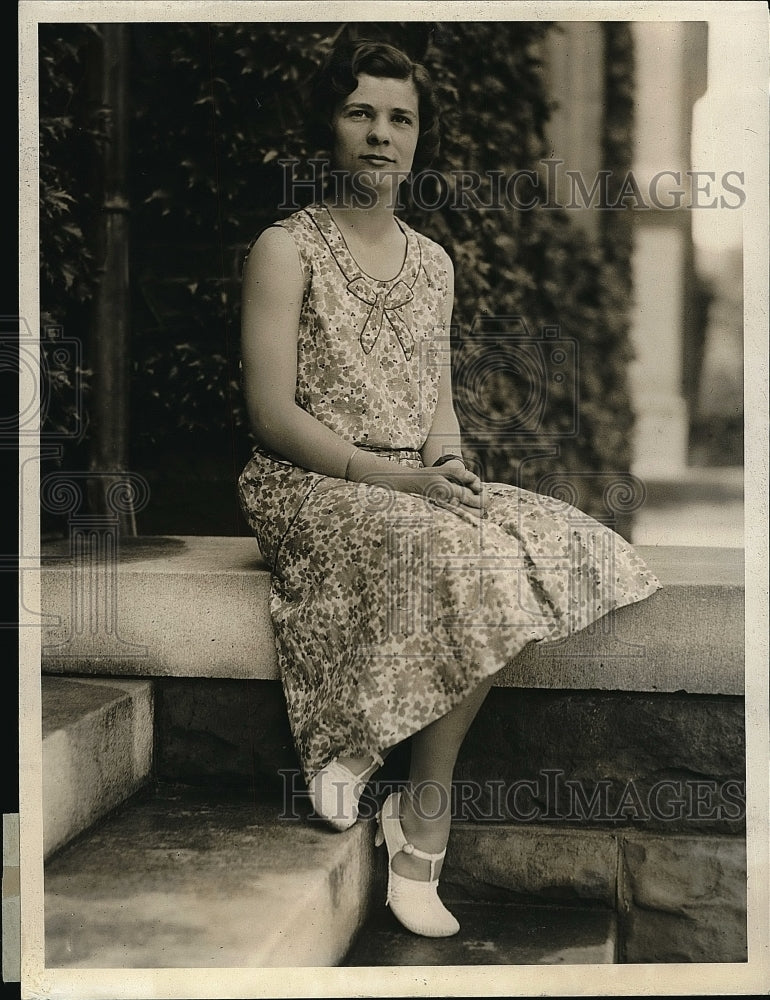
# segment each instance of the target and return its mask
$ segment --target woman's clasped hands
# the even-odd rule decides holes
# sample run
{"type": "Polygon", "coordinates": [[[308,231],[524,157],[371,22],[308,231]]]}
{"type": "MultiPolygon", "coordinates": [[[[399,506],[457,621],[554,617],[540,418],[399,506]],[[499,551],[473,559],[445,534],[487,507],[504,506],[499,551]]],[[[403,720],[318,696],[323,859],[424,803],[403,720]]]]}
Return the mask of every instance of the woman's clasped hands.
{"type": "Polygon", "coordinates": [[[367,484],[423,497],[439,506],[479,518],[486,517],[486,500],[481,479],[459,459],[448,461],[436,467],[411,468],[388,461],[387,468],[379,468],[375,471],[360,470],[362,474],[356,476],[356,455],[350,463],[350,478],[367,484]]]}

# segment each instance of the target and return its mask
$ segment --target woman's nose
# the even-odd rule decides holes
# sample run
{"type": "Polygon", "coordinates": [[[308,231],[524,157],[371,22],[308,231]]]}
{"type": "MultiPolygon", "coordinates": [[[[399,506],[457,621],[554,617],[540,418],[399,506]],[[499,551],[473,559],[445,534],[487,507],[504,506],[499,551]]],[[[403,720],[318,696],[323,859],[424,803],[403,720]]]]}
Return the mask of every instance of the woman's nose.
{"type": "Polygon", "coordinates": [[[373,145],[387,144],[390,141],[389,128],[387,121],[383,119],[377,118],[372,123],[367,138],[368,144],[373,145]]]}

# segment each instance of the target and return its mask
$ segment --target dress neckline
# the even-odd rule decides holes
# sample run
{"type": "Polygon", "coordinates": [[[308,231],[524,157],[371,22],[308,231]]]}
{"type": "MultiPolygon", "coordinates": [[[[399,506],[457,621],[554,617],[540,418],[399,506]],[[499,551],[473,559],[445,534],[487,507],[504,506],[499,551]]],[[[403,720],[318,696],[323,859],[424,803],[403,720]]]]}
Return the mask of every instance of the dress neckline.
{"type": "Polygon", "coordinates": [[[365,271],[353,255],[338,224],[325,204],[311,205],[313,219],[324,237],[339,266],[349,279],[360,277],[379,286],[390,286],[402,280],[411,286],[419,269],[419,261],[415,262],[417,243],[411,229],[394,215],[396,223],[406,239],[406,246],[401,266],[397,274],[389,279],[376,278],[365,271]]]}

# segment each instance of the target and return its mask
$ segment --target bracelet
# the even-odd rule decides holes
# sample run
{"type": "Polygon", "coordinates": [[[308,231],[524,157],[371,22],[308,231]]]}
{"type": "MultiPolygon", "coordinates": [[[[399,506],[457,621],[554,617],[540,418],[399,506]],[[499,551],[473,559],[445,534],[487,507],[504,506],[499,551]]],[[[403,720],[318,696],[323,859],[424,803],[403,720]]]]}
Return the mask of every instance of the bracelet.
{"type": "Polygon", "coordinates": [[[456,460],[461,462],[465,467],[465,462],[461,456],[448,453],[441,456],[433,463],[432,467],[438,467],[450,461],[456,460]]]}
{"type": "Polygon", "coordinates": [[[348,481],[350,467],[352,460],[357,453],[359,449],[356,447],[354,447],[353,451],[349,457],[346,464],[344,475],[344,480],[348,481]]]}

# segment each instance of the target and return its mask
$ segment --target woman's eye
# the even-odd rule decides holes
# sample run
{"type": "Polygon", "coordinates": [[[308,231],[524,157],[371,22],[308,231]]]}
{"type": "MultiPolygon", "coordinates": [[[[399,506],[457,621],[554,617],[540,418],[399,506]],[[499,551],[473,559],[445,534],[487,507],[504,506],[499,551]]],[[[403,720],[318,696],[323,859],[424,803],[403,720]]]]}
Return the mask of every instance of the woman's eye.
{"type": "Polygon", "coordinates": [[[393,120],[401,124],[412,125],[412,120],[408,116],[400,115],[394,115],[393,120]]]}

